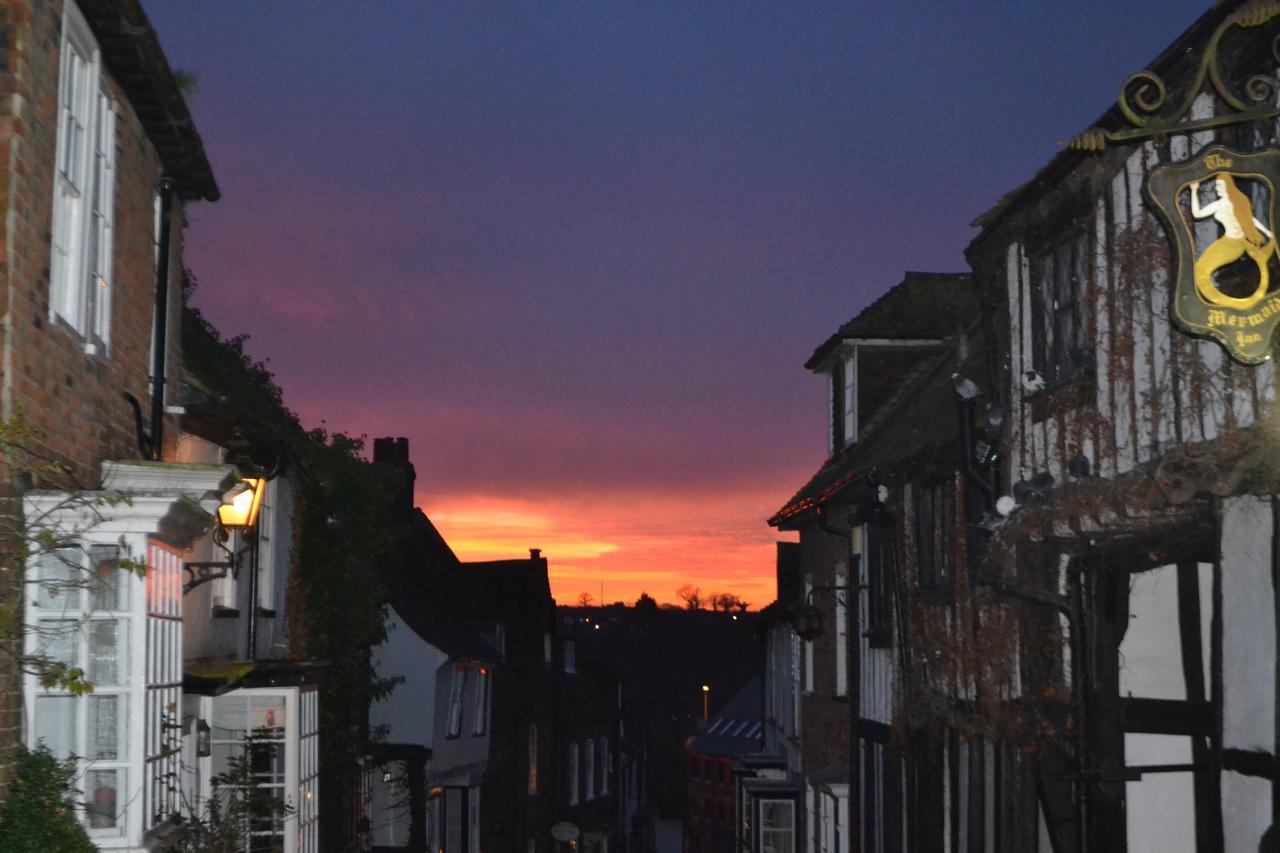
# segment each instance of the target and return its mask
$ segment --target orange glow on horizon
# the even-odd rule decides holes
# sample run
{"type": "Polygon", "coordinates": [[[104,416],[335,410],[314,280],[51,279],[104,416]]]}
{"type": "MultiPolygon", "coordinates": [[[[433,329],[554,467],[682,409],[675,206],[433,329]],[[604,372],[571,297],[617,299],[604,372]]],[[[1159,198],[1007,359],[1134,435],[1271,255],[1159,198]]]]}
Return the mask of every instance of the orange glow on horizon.
{"type": "Polygon", "coordinates": [[[682,604],[676,592],[687,583],[700,588],[703,594],[729,592],[746,599],[755,610],[775,599],[775,541],[789,537],[767,526],[764,519],[785,499],[785,487],[759,494],[581,496],[537,502],[478,494],[418,496],[418,502],[461,560],[467,561],[520,558],[537,547],[548,560],[552,593],[559,604],[575,604],[584,592],[599,604],[603,582],[603,603],[621,601],[630,605],[644,592],[662,604],[682,604]]]}

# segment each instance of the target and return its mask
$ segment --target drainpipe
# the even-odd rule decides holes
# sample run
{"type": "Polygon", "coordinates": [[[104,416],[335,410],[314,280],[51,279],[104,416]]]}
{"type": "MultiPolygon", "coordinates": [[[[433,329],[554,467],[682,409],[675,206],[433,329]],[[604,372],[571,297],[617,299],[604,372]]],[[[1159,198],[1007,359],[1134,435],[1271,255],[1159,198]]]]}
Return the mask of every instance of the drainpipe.
{"type": "Polygon", "coordinates": [[[255,528],[248,543],[249,558],[248,563],[248,587],[247,650],[246,659],[251,662],[256,661],[256,649],[258,614],[258,597],[259,537],[258,532],[255,528]]]}
{"type": "Polygon", "coordinates": [[[156,270],[154,319],[155,324],[154,345],[152,356],[151,384],[150,453],[152,460],[160,461],[162,457],[163,422],[165,401],[167,334],[169,295],[169,270],[172,179],[166,176],[161,178],[159,187],[160,207],[159,243],[156,270]]]}
{"type": "MultiPolygon", "coordinates": [[[[849,705],[849,777],[848,784],[849,800],[848,804],[849,822],[849,853],[858,853],[861,849],[860,838],[864,828],[859,824],[854,832],[855,815],[860,814],[860,744],[858,736],[858,723],[860,715],[860,682],[861,672],[859,647],[855,637],[860,636],[858,617],[861,585],[855,572],[860,573],[860,562],[855,561],[852,552],[852,530],[838,528],[830,525],[820,504],[815,510],[819,528],[829,534],[845,540],[849,557],[846,597],[846,652],[848,672],[847,694],[849,705]]],[[[839,603],[838,593],[833,592],[838,607],[839,603]]]]}

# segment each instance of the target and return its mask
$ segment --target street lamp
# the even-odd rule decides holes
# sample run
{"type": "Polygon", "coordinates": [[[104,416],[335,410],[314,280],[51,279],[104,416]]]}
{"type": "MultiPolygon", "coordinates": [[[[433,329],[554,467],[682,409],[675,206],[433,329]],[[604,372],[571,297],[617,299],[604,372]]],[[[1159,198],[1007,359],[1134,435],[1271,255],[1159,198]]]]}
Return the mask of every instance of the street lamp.
{"type": "Polygon", "coordinates": [[[709,720],[709,698],[710,686],[707,684],[702,684],[701,689],[703,694],[704,704],[704,724],[709,720]]]}

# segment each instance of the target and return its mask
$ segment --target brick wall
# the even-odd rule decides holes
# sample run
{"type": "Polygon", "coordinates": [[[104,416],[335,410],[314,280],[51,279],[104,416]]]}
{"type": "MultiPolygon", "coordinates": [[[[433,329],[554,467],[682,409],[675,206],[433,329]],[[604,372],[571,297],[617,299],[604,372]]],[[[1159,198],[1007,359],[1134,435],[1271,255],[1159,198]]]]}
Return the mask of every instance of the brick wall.
{"type": "MultiPolygon", "coordinates": [[[[113,81],[109,81],[117,103],[111,345],[108,353],[89,356],[71,331],[49,319],[49,285],[58,88],[63,0],[13,0],[0,5],[0,218],[5,230],[0,246],[0,293],[3,299],[3,320],[0,324],[0,413],[6,418],[18,415],[42,433],[33,450],[70,465],[75,485],[92,488],[100,480],[102,460],[138,457],[133,415],[123,395],[131,392],[148,412],[151,337],[155,278],[154,237],[154,193],[162,168],[133,110],[113,81]]],[[[0,656],[0,792],[16,745],[21,739],[21,675],[8,656],[0,656]]],[[[176,331],[181,309],[181,207],[175,203],[172,235],[170,329],[176,331]]],[[[0,469],[0,486],[13,498],[24,484],[12,469],[0,469]]],[[[0,575],[0,598],[18,595],[17,573],[0,575]]],[[[170,338],[169,365],[181,365],[180,342],[176,333],[170,338]]],[[[14,515],[16,502],[0,509],[14,515]]],[[[172,423],[167,434],[177,437],[172,423]]]]}
{"type": "MultiPolygon", "coordinates": [[[[92,486],[100,475],[101,460],[138,457],[132,412],[123,396],[127,391],[149,406],[150,353],[155,281],[154,234],[154,195],[162,166],[131,107],[112,80],[117,107],[111,342],[108,354],[87,356],[75,333],[49,316],[49,281],[60,40],[63,6],[58,0],[33,0],[27,10],[9,3],[9,15],[26,19],[11,28],[10,74],[3,141],[8,141],[5,208],[4,285],[8,302],[2,366],[3,410],[6,415],[18,414],[42,432],[49,451],[72,466],[78,480],[92,486]]],[[[181,208],[175,204],[171,262],[171,330],[180,310],[181,208]]],[[[170,364],[180,364],[180,344],[175,334],[170,340],[170,364]]]]}

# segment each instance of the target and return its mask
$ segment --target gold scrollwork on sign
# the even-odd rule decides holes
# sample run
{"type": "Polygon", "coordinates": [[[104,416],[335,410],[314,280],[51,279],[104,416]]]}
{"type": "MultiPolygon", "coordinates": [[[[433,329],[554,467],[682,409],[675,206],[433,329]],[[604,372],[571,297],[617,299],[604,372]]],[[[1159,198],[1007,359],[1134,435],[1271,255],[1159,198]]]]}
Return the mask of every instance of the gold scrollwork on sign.
{"type": "MultiPolygon", "coordinates": [[[[1178,100],[1170,107],[1169,86],[1156,71],[1145,69],[1133,74],[1122,83],[1115,106],[1131,127],[1117,130],[1093,127],[1069,141],[1069,148],[1086,151],[1100,151],[1110,144],[1150,138],[1161,138],[1173,133],[1187,133],[1250,121],[1265,121],[1280,115],[1277,105],[1278,88],[1273,69],[1251,76],[1243,82],[1242,92],[1233,91],[1224,79],[1219,63],[1219,45],[1224,35],[1233,28],[1244,30],[1257,29],[1280,17],[1280,0],[1250,0],[1225,16],[1207,41],[1194,75],[1178,100]],[[1228,110],[1207,118],[1189,119],[1194,100],[1205,88],[1206,80],[1228,110]]],[[[1280,33],[1271,38],[1271,61],[1280,66],[1280,33]]]]}

